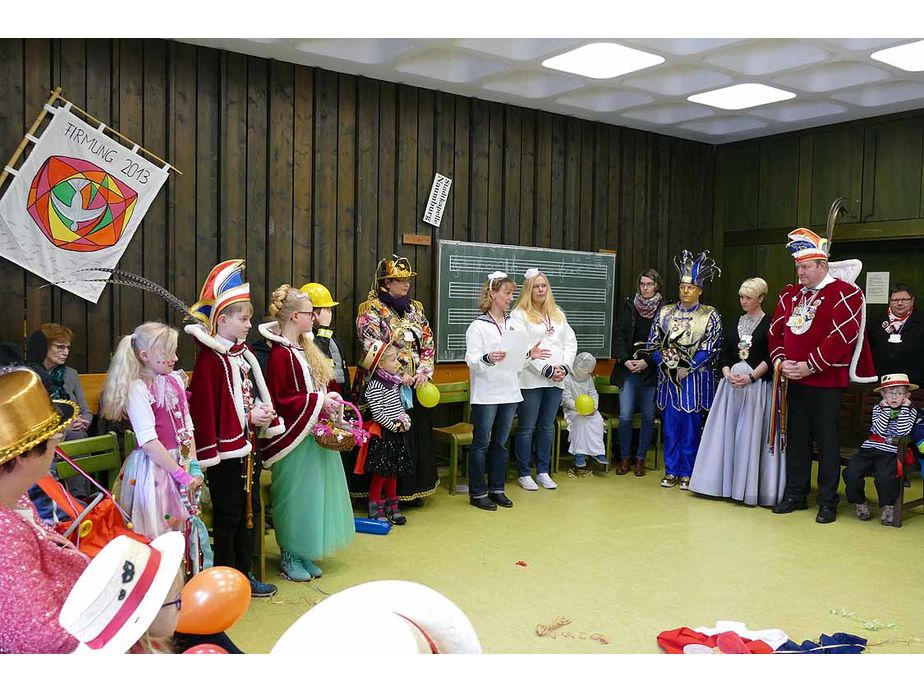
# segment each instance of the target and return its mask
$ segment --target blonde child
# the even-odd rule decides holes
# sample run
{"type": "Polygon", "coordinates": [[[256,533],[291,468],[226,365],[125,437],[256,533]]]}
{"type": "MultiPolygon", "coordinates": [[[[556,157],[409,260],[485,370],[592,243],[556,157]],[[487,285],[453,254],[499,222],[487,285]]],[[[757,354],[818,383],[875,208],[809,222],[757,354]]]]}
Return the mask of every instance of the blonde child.
{"type": "Polygon", "coordinates": [[[398,476],[411,473],[413,468],[408,451],[405,434],[411,429],[411,419],[403,407],[400,392],[402,381],[397,346],[377,340],[373,342],[361,365],[373,376],[368,380],[363,396],[364,400],[368,405],[372,420],[379,425],[380,433],[369,440],[364,463],[363,472],[371,475],[369,487],[369,518],[387,520],[396,525],[406,525],[406,517],[399,511],[397,485],[398,476]]]}
{"type": "Polygon", "coordinates": [[[304,583],[323,574],[314,561],[324,558],[350,543],[355,535],[354,520],[343,466],[338,452],[319,446],[311,432],[323,409],[331,410],[340,406],[340,394],[327,392],[334,375],[333,368],[319,348],[312,343],[313,307],[309,296],[286,284],[272,292],[269,312],[276,320],[259,326],[260,333],[271,345],[266,374],[267,386],[274,407],[284,423],[284,430],[272,438],[260,439],[264,466],[272,470],[272,505],[276,538],[281,550],[281,577],[304,583]]]}
{"type": "Polygon", "coordinates": [[[568,424],[569,452],[575,458],[573,474],[580,477],[592,474],[592,470],[587,467],[586,456],[592,456],[605,472],[608,465],[604,443],[604,422],[598,410],[599,399],[592,376],[596,363],[595,357],[588,352],[581,352],[575,357],[573,371],[563,380],[562,407],[564,416],[568,424]],[[577,411],[576,400],[581,395],[589,396],[593,401],[593,410],[588,414],[582,414],[577,411]]]}
{"type": "Polygon", "coordinates": [[[128,455],[121,471],[118,501],[130,515],[136,531],[151,539],[172,530],[183,530],[190,514],[194,493],[203,483],[202,472],[196,459],[193,427],[185,394],[186,377],[183,372],[174,370],[178,334],[175,329],[157,322],[141,324],[133,333],[122,338],[112,359],[103,391],[103,417],[112,420],[129,419],[138,447],[128,455]]]}

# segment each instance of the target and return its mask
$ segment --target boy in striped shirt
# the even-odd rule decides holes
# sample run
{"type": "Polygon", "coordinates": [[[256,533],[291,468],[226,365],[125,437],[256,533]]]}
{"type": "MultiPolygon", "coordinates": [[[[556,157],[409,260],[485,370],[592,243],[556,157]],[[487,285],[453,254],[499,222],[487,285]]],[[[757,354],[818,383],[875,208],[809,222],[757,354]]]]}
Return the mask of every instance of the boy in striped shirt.
{"type": "Polygon", "coordinates": [[[870,520],[870,512],[864,492],[865,476],[872,474],[878,492],[881,524],[888,526],[893,525],[894,507],[902,480],[902,461],[898,457],[897,438],[910,435],[917,417],[917,412],[911,403],[910,392],[919,388],[910,383],[906,374],[890,374],[882,376],[880,386],[874,390],[882,394],[882,401],[873,407],[870,435],[849,462],[843,474],[848,502],[856,504],[856,515],[861,520],[870,520]]]}

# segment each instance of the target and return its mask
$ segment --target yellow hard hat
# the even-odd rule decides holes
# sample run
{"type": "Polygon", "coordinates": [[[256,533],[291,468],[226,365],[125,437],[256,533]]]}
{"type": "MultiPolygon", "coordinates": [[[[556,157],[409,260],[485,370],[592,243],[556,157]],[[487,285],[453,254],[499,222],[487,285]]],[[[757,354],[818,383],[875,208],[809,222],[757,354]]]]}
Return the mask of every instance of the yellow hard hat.
{"type": "Polygon", "coordinates": [[[312,303],[314,308],[331,308],[339,304],[339,302],[334,301],[328,289],[323,284],[312,282],[303,285],[299,290],[308,295],[312,303]]]}

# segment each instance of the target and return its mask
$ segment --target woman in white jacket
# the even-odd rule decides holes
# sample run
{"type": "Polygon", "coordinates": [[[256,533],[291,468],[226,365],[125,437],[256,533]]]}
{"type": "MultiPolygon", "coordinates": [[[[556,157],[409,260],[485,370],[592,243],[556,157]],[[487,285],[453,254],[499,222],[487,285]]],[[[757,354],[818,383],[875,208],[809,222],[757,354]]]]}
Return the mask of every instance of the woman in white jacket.
{"type": "Polygon", "coordinates": [[[547,276],[534,267],[524,274],[526,279],[516,308],[510,316],[516,329],[527,330],[532,347],[524,369],[519,373],[519,382],[523,399],[518,408],[518,424],[514,444],[514,451],[518,466],[518,483],[523,489],[534,491],[538,489],[536,481],[546,489],[558,488],[549,475],[554,422],[561,400],[564,377],[570,372],[577,349],[576,337],[563,312],[557,307],[547,276]],[[530,473],[530,464],[534,442],[537,462],[537,477],[535,482],[530,473]]]}
{"type": "Polygon", "coordinates": [[[496,368],[508,356],[500,347],[503,332],[515,329],[507,314],[517,285],[503,271],[490,274],[482,288],[480,306],[482,313],[469,326],[466,333],[466,361],[470,370],[470,396],[473,439],[469,453],[469,495],[471,505],[483,510],[496,510],[498,505],[508,508],[514,504],[505,494],[507,456],[506,445],[513,418],[522,399],[517,371],[496,368]],[[485,464],[487,458],[488,484],[485,484],[485,464]]]}

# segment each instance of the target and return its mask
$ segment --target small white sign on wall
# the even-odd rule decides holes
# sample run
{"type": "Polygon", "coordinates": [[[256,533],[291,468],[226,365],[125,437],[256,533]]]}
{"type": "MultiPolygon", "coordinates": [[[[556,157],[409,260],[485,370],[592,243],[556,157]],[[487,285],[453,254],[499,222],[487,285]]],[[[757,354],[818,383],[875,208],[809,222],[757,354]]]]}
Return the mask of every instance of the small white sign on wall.
{"type": "Polygon", "coordinates": [[[451,179],[436,172],[434,179],[429,198],[426,207],[423,221],[436,227],[440,225],[441,220],[452,183],[451,179]]]}
{"type": "Polygon", "coordinates": [[[866,279],[866,302],[869,304],[888,304],[889,300],[890,272],[867,272],[866,279]]]}

